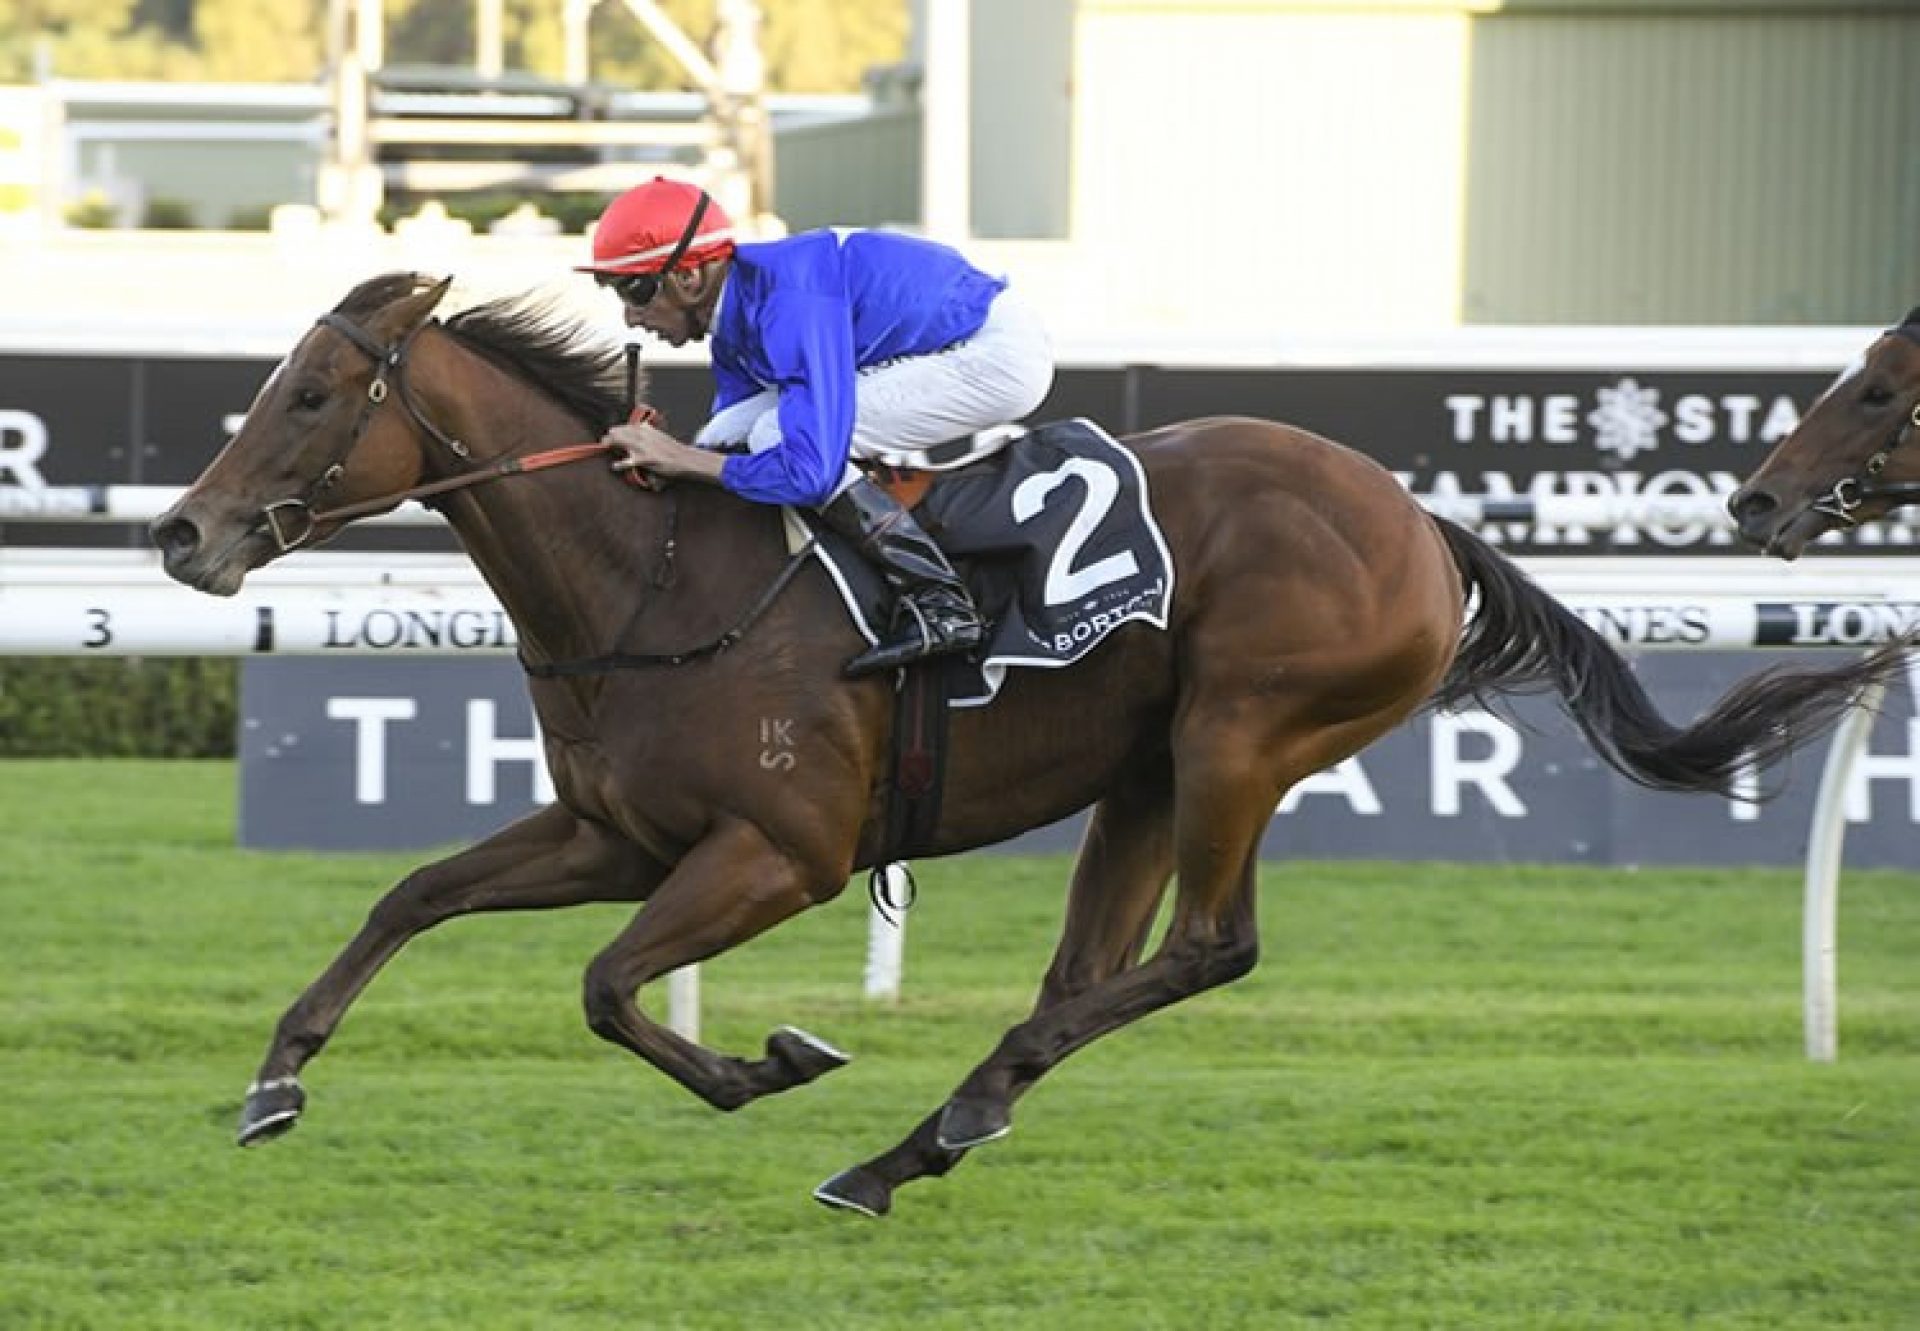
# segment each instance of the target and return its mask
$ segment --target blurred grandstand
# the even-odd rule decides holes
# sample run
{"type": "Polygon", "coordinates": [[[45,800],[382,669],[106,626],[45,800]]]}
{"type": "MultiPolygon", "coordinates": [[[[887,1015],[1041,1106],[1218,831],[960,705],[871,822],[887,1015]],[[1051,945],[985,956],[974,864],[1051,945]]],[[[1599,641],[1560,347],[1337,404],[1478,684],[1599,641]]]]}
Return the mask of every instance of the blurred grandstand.
{"type": "Polygon", "coordinates": [[[681,172],[760,201],[766,227],[890,223],[964,241],[1043,296],[1062,327],[1115,340],[1146,332],[1267,348],[1303,334],[1406,334],[1474,325],[1871,325],[1900,312],[1920,288],[1920,208],[1911,126],[1920,122],[1920,12],[1907,4],[1830,0],[1486,5],[1459,0],[1411,6],[1289,1],[1186,7],[1127,0],[916,0],[908,60],[873,72],[863,93],[823,98],[766,96],[756,83],[751,4],[720,2],[722,50],[682,49],[694,93],[647,94],[596,86],[582,63],[558,80],[505,69],[412,70],[381,64],[376,0],[339,0],[331,79],[312,85],[93,85],[53,80],[0,97],[0,235],[9,337],[129,324],[158,333],[252,324],[282,332],[371,270],[407,264],[455,272],[483,289],[531,284],[563,272],[600,197],[657,169],[681,172]],[[207,227],[259,222],[283,204],[275,233],[162,233],[136,224],[207,227]],[[765,164],[748,160],[761,123],[773,146],[765,164]],[[91,201],[101,232],[68,224],[91,201]]]}

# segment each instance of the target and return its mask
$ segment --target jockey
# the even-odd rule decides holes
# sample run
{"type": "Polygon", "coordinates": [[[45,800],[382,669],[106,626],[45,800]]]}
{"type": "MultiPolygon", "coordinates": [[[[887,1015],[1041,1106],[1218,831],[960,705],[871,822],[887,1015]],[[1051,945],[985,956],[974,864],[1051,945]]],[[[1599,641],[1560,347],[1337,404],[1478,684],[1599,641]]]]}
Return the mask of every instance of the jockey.
{"type": "Polygon", "coordinates": [[[927,450],[1015,420],[1037,409],[1052,383],[1053,364],[1046,332],[1026,304],[947,246],[886,231],[821,229],[766,243],[736,243],[729,218],[703,190],[658,177],[614,199],[593,232],[593,263],[580,267],[621,296],[627,322],[678,346],[710,337],[715,382],[714,415],[689,447],[647,423],[619,424],[604,437],[623,454],[614,467],[717,484],[753,502],[811,507],[881,572],[895,599],[892,631],[883,642],[846,663],[845,674],[858,677],[980,645],[986,630],[963,582],[911,513],[852,464],[854,459],[934,469],[927,450]]]}

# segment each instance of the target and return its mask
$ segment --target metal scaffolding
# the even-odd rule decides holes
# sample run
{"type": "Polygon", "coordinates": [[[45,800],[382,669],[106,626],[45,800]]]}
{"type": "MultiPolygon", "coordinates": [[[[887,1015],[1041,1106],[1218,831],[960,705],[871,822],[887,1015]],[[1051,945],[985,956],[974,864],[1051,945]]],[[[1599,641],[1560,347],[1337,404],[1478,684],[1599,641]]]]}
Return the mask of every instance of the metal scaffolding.
{"type": "MultiPolygon", "coordinates": [[[[419,192],[495,189],[615,191],[636,180],[633,157],[693,159],[687,168],[737,219],[760,219],[772,213],[772,142],[765,102],[765,65],[760,48],[761,11],[757,0],[714,0],[716,28],[711,59],[654,0],[619,0],[688,75],[706,102],[698,122],[501,113],[500,94],[505,91],[503,0],[476,0],[474,72],[466,93],[474,99],[475,114],[461,114],[457,106],[432,116],[387,114],[379,104],[386,52],[384,0],[329,0],[328,33],[332,96],[332,131],[319,186],[319,206],[331,221],[373,225],[391,186],[419,192]],[[588,149],[592,161],[561,163],[531,160],[525,149],[588,149]],[[382,147],[408,148],[410,161],[382,162],[382,147]],[[499,148],[497,160],[475,160],[473,149],[499,148]],[[433,148],[455,149],[438,159],[433,148]]],[[[594,8],[604,0],[561,0],[565,64],[559,90],[573,89],[575,108],[603,108],[607,98],[591,89],[587,33],[594,8]]]]}

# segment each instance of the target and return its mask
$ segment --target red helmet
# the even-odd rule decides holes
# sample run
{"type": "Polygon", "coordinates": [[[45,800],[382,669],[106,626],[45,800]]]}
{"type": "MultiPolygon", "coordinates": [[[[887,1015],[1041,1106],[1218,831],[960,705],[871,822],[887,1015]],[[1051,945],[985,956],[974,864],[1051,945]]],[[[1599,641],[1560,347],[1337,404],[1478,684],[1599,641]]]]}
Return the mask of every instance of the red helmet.
{"type": "Polygon", "coordinates": [[[658,177],[623,193],[610,204],[597,222],[592,239],[593,263],[579,266],[576,271],[610,274],[638,274],[662,271],[673,258],[675,267],[692,266],[730,254],[734,247],[733,225],[726,212],[699,187],[685,182],[658,177]]]}

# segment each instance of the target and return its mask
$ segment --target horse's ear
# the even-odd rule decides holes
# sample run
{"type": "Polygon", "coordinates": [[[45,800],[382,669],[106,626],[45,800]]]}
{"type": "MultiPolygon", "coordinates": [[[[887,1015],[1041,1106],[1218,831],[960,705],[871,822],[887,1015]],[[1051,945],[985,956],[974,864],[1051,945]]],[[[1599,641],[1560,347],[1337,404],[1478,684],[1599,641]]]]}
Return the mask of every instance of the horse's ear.
{"type": "Polygon", "coordinates": [[[1917,305],[1909,311],[1900,323],[1899,327],[1909,327],[1920,326],[1920,305],[1917,305]]]}
{"type": "Polygon", "coordinates": [[[414,291],[381,311],[373,323],[388,340],[399,340],[425,323],[450,288],[453,278],[449,276],[434,280],[416,274],[414,291]]]}

